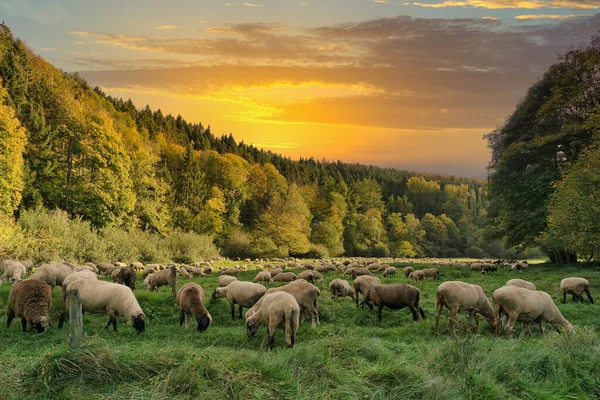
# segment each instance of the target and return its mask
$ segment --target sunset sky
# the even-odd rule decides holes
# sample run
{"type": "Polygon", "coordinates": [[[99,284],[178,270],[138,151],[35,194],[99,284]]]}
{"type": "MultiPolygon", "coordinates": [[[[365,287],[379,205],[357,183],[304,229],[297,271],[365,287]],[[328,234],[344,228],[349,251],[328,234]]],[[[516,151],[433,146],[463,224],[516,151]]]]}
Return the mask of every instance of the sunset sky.
{"type": "Polygon", "coordinates": [[[279,0],[111,1],[87,1],[1,0],[0,15],[16,35],[24,39],[34,51],[64,70],[78,71],[94,86],[98,85],[113,96],[131,98],[139,108],[147,105],[209,126],[216,135],[233,133],[236,139],[291,156],[357,162],[428,172],[485,177],[489,154],[482,136],[503,122],[530,85],[538,79],[559,54],[574,45],[589,42],[589,37],[600,30],[600,0],[319,0],[291,1],[279,0]]]}

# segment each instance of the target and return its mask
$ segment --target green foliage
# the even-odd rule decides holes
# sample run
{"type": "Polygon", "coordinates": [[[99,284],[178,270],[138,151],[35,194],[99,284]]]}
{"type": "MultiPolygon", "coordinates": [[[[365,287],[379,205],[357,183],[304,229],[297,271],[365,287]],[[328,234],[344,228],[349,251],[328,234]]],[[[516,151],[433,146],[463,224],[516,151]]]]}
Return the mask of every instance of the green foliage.
{"type": "Polygon", "coordinates": [[[215,257],[219,254],[210,237],[203,235],[178,231],[173,231],[166,239],[167,245],[170,250],[171,258],[174,261],[180,263],[190,263],[206,257],[215,257]]]}

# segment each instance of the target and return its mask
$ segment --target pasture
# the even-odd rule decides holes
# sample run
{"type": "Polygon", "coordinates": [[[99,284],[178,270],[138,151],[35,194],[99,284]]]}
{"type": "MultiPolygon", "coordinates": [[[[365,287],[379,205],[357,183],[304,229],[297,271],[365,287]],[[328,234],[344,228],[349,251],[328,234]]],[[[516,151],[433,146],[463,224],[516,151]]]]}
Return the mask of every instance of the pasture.
{"type": "MultiPolygon", "coordinates": [[[[411,283],[421,291],[421,304],[428,318],[414,323],[408,309],[396,311],[383,310],[383,322],[378,323],[376,310],[358,309],[350,296],[334,303],[328,288],[328,283],[342,273],[326,273],[319,300],[320,326],[312,331],[309,317],[300,326],[295,347],[289,350],[284,344],[283,331],[277,331],[274,351],[268,352],[266,328],[262,326],[254,338],[247,338],[244,320],[231,321],[229,305],[225,299],[212,300],[210,296],[217,285],[217,275],[187,280],[180,278],[180,286],[187,281],[197,282],[206,290],[205,304],[214,319],[206,332],[198,333],[191,322],[189,329],[179,326],[179,312],[169,287],[163,287],[157,294],[142,289],[139,275],[135,294],[148,319],[145,333],[138,335],[129,324],[119,321],[119,333],[103,329],[108,319],[105,315],[84,315],[84,347],[72,353],[66,349],[67,325],[61,331],[57,327],[62,307],[59,287],[55,289],[51,317],[53,325],[48,334],[22,333],[18,318],[9,329],[5,328],[7,301],[10,285],[0,286],[0,399],[37,399],[48,398],[71,399],[179,399],[196,398],[271,399],[292,398],[315,399],[374,399],[397,398],[424,399],[595,399],[600,398],[600,304],[576,304],[569,298],[563,305],[559,285],[562,277],[581,276],[590,280],[593,295],[600,300],[600,267],[587,265],[558,266],[549,264],[532,265],[527,271],[517,272],[504,269],[486,275],[464,268],[441,266],[442,280],[415,283],[401,275],[402,264],[394,264],[398,269],[398,276],[381,279],[383,283],[411,283]],[[519,323],[513,340],[497,337],[484,319],[480,317],[480,333],[466,335],[466,315],[459,315],[459,335],[455,339],[448,334],[448,310],[442,313],[440,336],[434,336],[435,290],[442,281],[459,280],[482,285],[490,301],[492,292],[514,277],[530,280],[552,296],[562,313],[576,327],[573,335],[548,329],[543,337],[536,326],[531,336],[522,336],[519,323]]],[[[238,279],[251,281],[257,271],[249,270],[240,272],[238,279]]]]}

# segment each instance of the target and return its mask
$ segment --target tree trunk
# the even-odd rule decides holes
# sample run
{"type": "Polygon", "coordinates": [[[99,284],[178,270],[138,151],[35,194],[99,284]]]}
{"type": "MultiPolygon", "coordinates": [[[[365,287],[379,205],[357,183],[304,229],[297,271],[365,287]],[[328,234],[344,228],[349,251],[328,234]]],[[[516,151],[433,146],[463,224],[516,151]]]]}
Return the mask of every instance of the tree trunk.
{"type": "Polygon", "coordinates": [[[176,296],[177,292],[177,288],[178,284],[177,279],[177,268],[173,266],[172,268],[171,266],[171,283],[172,293],[174,297],[176,296]]]}
{"type": "Polygon", "coordinates": [[[81,346],[83,334],[82,331],[82,306],[78,291],[78,289],[72,289],[69,293],[69,315],[70,321],[68,341],[68,346],[69,350],[78,350],[81,346]]]}

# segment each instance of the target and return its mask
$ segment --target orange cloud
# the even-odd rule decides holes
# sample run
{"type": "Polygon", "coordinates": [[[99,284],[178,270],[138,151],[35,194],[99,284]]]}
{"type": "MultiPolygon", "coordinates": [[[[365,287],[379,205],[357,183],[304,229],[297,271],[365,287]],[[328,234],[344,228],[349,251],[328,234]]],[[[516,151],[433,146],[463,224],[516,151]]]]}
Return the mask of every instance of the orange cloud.
{"type": "Polygon", "coordinates": [[[178,26],[170,25],[161,25],[154,27],[158,30],[167,30],[176,29],[177,27],[178,26]]]}
{"type": "Polygon", "coordinates": [[[529,9],[552,8],[592,9],[599,9],[600,5],[597,0],[469,0],[463,1],[447,0],[440,3],[427,3],[413,2],[412,5],[421,7],[432,8],[459,7],[468,7],[492,9],[529,9]]]}
{"type": "Polygon", "coordinates": [[[576,18],[589,17],[593,16],[593,14],[580,14],[560,15],[538,14],[536,15],[521,15],[515,16],[515,19],[522,20],[531,20],[544,19],[563,20],[576,18]]]}

